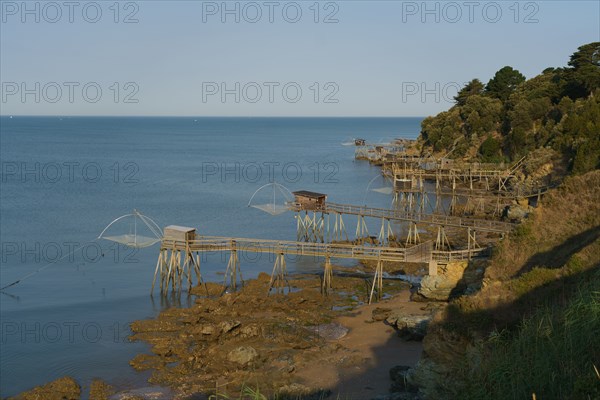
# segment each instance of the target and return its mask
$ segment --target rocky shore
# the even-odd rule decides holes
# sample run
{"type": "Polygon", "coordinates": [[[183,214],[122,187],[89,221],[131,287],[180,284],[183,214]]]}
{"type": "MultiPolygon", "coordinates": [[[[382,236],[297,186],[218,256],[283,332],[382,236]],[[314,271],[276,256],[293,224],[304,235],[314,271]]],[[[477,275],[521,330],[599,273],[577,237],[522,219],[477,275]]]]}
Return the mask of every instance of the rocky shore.
{"type": "Polygon", "coordinates": [[[212,394],[238,398],[250,389],[281,398],[364,398],[383,398],[393,391],[404,390],[402,372],[415,365],[420,359],[427,324],[437,306],[411,301],[411,284],[395,279],[385,280],[384,299],[370,305],[366,304],[370,274],[362,276],[335,276],[334,292],[326,297],[320,293],[320,278],[315,276],[296,276],[290,279],[290,291],[285,294],[267,293],[269,275],[261,274],[257,279],[246,281],[244,287],[233,293],[224,293],[221,285],[209,284],[194,288],[195,304],[189,308],[172,308],[162,312],[156,319],[132,322],[132,340],[143,340],[152,346],[151,353],[137,355],[130,363],[136,370],[151,370],[150,387],[118,392],[102,381],[94,381],[89,388],[81,388],[73,379],[66,377],[19,395],[15,399],[80,399],[89,390],[89,399],[203,399],[212,394]]]}
{"type": "Polygon", "coordinates": [[[139,355],[130,364],[138,370],[152,369],[151,383],[177,388],[182,395],[201,393],[239,395],[244,385],[259,388],[263,392],[282,397],[325,398],[342,394],[368,396],[387,391],[391,382],[385,382],[383,387],[373,387],[373,378],[360,383],[366,374],[387,375],[387,370],[404,357],[408,364],[416,364],[420,355],[420,344],[405,344],[393,328],[400,326],[404,336],[412,327],[414,339],[422,337],[422,326],[401,320],[414,313],[429,315],[429,310],[420,310],[421,305],[409,302],[408,285],[400,281],[388,281],[385,290],[389,295],[403,293],[402,300],[393,298],[386,301],[394,304],[384,322],[379,317],[379,305],[360,305],[366,298],[368,284],[363,277],[335,277],[335,293],[324,297],[320,292],[320,279],[313,277],[298,277],[290,282],[290,293],[266,296],[269,280],[268,275],[262,274],[255,280],[249,281],[240,291],[217,297],[211,295],[221,287],[216,284],[208,288],[208,298],[204,287],[195,288],[195,292],[200,296],[193,307],[186,309],[174,309],[163,312],[156,320],[137,321],[132,326],[134,340],[144,340],[152,345],[152,354],[139,355]],[[384,347],[396,353],[384,362],[384,347]],[[409,308],[409,313],[401,315],[403,307],[409,308]]]}

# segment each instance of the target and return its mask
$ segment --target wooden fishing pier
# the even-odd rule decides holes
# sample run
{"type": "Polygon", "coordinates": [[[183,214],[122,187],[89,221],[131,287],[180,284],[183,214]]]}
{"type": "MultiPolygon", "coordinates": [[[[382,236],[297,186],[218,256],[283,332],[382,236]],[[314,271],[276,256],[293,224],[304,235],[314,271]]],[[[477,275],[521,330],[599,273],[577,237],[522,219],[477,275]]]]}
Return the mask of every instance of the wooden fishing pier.
{"type": "Polygon", "coordinates": [[[392,222],[405,222],[408,226],[404,246],[417,245],[421,242],[419,232],[424,227],[437,227],[437,235],[433,245],[436,251],[451,250],[446,229],[451,228],[458,228],[467,234],[467,251],[479,247],[476,237],[477,232],[485,232],[503,235],[514,228],[514,224],[500,221],[435,214],[408,212],[404,210],[375,208],[371,207],[332,203],[326,201],[327,195],[319,193],[306,191],[296,191],[295,196],[295,201],[289,204],[289,209],[296,213],[298,241],[321,242],[350,241],[343,215],[352,215],[357,216],[355,237],[359,242],[370,237],[365,218],[372,218],[382,222],[376,242],[381,245],[397,243],[397,237],[392,228],[392,222]]]}
{"type": "Polygon", "coordinates": [[[232,237],[205,236],[197,234],[195,228],[176,226],[165,227],[151,290],[159,280],[161,293],[170,290],[181,290],[186,283],[190,289],[195,279],[197,285],[201,283],[200,265],[201,253],[228,252],[229,258],[225,272],[225,283],[234,289],[239,281],[243,282],[238,252],[267,253],[276,256],[269,286],[269,292],[273,289],[282,290],[286,282],[286,255],[308,256],[324,260],[322,291],[326,294],[331,287],[332,275],[331,259],[348,259],[377,261],[370,296],[370,302],[375,293],[381,294],[383,282],[383,263],[387,261],[426,264],[430,275],[437,275],[437,264],[489,255],[489,247],[480,246],[475,238],[478,231],[502,235],[510,231],[515,225],[505,222],[436,214],[412,213],[396,210],[327,202],[327,194],[303,190],[294,192],[295,200],[287,204],[289,210],[296,213],[297,227],[297,241],[291,241],[232,237]],[[446,228],[456,228],[467,233],[467,249],[452,249],[446,232],[446,228]],[[398,244],[390,223],[398,221],[408,223],[407,237],[401,248],[398,244]],[[344,215],[357,216],[356,239],[354,243],[350,243],[343,219],[344,215]],[[370,239],[365,218],[374,218],[382,222],[377,242],[370,239]],[[419,231],[423,225],[438,227],[436,240],[421,241],[419,231]]]}
{"type": "Polygon", "coordinates": [[[524,164],[525,156],[509,167],[504,167],[504,164],[492,164],[457,162],[448,159],[420,158],[412,156],[404,156],[404,160],[400,162],[396,161],[384,162],[382,166],[382,175],[392,181],[394,197],[392,204],[412,211],[425,212],[425,208],[428,204],[434,214],[444,212],[455,216],[462,211],[463,215],[488,214],[495,216],[502,215],[504,207],[514,202],[539,200],[552,186],[539,183],[525,185],[516,182],[516,171],[524,164]],[[442,199],[449,199],[449,208],[444,210],[442,199]],[[425,182],[433,182],[433,188],[427,189],[425,182]]]}
{"type": "Polygon", "coordinates": [[[362,160],[367,160],[372,163],[380,163],[391,158],[394,155],[403,153],[407,145],[413,142],[412,140],[402,139],[397,139],[390,143],[369,143],[364,139],[359,138],[354,140],[355,150],[355,159],[362,160]]]}
{"type": "MultiPolygon", "coordinates": [[[[456,208],[459,196],[465,196],[476,207],[486,199],[511,200],[539,196],[547,191],[549,187],[521,188],[509,185],[523,159],[509,168],[479,164],[456,164],[452,160],[412,156],[402,152],[405,144],[401,141],[386,145],[369,145],[362,139],[355,139],[356,152],[368,149],[367,155],[381,161],[383,175],[392,179],[395,208],[389,209],[328,202],[326,194],[303,190],[286,193],[294,198],[292,202],[288,196],[284,205],[273,204],[251,205],[274,215],[287,211],[294,211],[297,225],[296,241],[252,238],[209,236],[198,234],[195,228],[171,225],[161,230],[154,221],[137,211],[117,218],[106,227],[99,237],[139,249],[161,242],[152,285],[152,293],[158,280],[161,293],[181,290],[186,284],[189,289],[202,283],[201,268],[201,253],[229,253],[223,285],[235,289],[238,283],[243,283],[239,252],[266,253],[275,257],[268,292],[274,289],[283,291],[287,282],[286,256],[312,257],[323,261],[322,291],[325,295],[332,287],[333,273],[331,259],[367,260],[376,262],[369,300],[383,293],[384,262],[419,263],[427,266],[429,275],[437,275],[437,264],[489,256],[491,245],[480,246],[476,235],[482,232],[496,240],[512,230],[516,224],[496,220],[454,215],[436,212],[443,197],[451,197],[451,210],[456,208]],[[146,237],[138,234],[136,227],[133,234],[111,235],[107,232],[112,225],[126,217],[138,218],[153,235],[146,237]],[[425,204],[430,203],[424,181],[435,181],[436,206],[434,212],[425,212],[425,204]],[[357,221],[354,240],[350,240],[344,220],[345,216],[355,216],[357,221]],[[446,229],[452,229],[453,240],[465,233],[466,239],[460,248],[452,248],[446,229]],[[367,219],[382,221],[378,236],[371,236],[368,231],[367,219]],[[402,226],[403,232],[393,232],[392,223],[402,226]],[[429,238],[422,241],[421,236],[429,238]]],[[[250,200],[250,207],[256,191],[250,200]]]]}
{"type": "Polygon", "coordinates": [[[165,228],[152,285],[152,292],[158,278],[161,292],[167,292],[170,286],[173,291],[180,290],[186,282],[190,290],[195,279],[197,285],[201,283],[200,263],[201,259],[200,254],[210,252],[229,252],[229,259],[225,274],[225,283],[229,282],[229,286],[235,289],[239,279],[243,283],[238,252],[269,253],[276,256],[269,286],[269,292],[273,289],[283,289],[287,281],[285,255],[309,256],[325,260],[322,283],[322,292],[326,294],[332,286],[332,268],[331,259],[377,260],[369,301],[371,301],[375,293],[380,297],[383,287],[384,261],[420,263],[428,264],[430,274],[435,275],[437,271],[437,264],[483,256],[488,254],[489,248],[474,248],[467,250],[450,251],[434,250],[432,241],[405,248],[331,243],[314,243],[294,241],[208,236],[197,235],[194,228],[174,226],[170,226],[165,228]]]}

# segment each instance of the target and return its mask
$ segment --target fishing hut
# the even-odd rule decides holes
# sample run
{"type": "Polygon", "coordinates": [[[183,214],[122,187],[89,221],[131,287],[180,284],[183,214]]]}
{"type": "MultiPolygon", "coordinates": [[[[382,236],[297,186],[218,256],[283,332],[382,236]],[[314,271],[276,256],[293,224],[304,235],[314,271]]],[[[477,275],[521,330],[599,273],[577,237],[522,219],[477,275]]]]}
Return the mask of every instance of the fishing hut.
{"type": "Polygon", "coordinates": [[[439,169],[443,170],[447,170],[452,169],[455,163],[453,159],[445,158],[441,158],[439,161],[439,169]]]}
{"type": "Polygon", "coordinates": [[[424,180],[420,177],[401,172],[402,171],[396,171],[393,176],[393,181],[394,197],[392,202],[394,207],[402,209],[407,212],[416,212],[421,213],[425,211],[426,206],[429,202],[429,199],[425,191],[424,180]]]}
{"type": "Polygon", "coordinates": [[[189,241],[195,239],[196,230],[195,228],[173,225],[171,225],[164,228],[163,233],[164,238],[176,241],[189,241]]]}
{"type": "Polygon", "coordinates": [[[298,208],[302,210],[318,211],[323,209],[327,198],[326,194],[303,190],[292,192],[295,197],[295,202],[298,208]]]}
{"type": "Polygon", "coordinates": [[[171,225],[163,228],[163,234],[162,243],[155,271],[152,289],[153,290],[158,275],[160,284],[161,292],[166,292],[170,284],[173,290],[180,290],[184,279],[187,280],[188,286],[191,290],[193,280],[192,273],[195,273],[198,284],[201,280],[200,271],[200,256],[198,251],[193,251],[191,247],[192,242],[196,239],[196,228],[175,225],[171,225]]]}
{"type": "Polygon", "coordinates": [[[367,145],[366,140],[361,138],[358,138],[354,140],[355,148],[355,159],[360,159],[367,160],[369,157],[369,149],[367,145]]]}
{"type": "Polygon", "coordinates": [[[394,189],[398,191],[404,192],[408,192],[413,190],[414,184],[413,179],[405,178],[395,178],[394,183],[394,189]]]}
{"type": "Polygon", "coordinates": [[[372,153],[372,157],[368,160],[372,163],[380,163],[384,161],[386,156],[388,153],[388,149],[383,145],[375,145],[374,148],[374,152],[372,153]]]}
{"type": "Polygon", "coordinates": [[[325,226],[324,213],[326,209],[327,194],[302,190],[293,192],[294,198],[295,196],[293,209],[296,213],[297,227],[297,240],[320,242],[325,242],[325,226]],[[304,215],[300,214],[304,210],[304,215]],[[312,215],[308,213],[312,210],[312,215]]]}

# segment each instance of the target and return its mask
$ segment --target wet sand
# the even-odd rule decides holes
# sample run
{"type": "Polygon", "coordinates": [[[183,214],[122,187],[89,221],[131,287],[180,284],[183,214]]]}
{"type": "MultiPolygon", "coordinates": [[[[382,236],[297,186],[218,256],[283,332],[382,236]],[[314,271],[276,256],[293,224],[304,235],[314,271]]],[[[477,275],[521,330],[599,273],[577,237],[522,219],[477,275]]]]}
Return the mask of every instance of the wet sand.
{"type": "Polygon", "coordinates": [[[348,315],[339,316],[334,320],[349,329],[348,334],[337,341],[342,347],[333,360],[318,363],[298,373],[298,377],[305,380],[308,386],[315,387],[329,387],[332,391],[330,398],[359,399],[367,399],[374,396],[387,393],[392,383],[389,376],[389,370],[396,365],[414,366],[419,360],[422,350],[422,342],[406,341],[399,337],[396,330],[382,321],[372,321],[372,311],[381,307],[404,310],[408,314],[428,314],[422,310],[423,303],[410,302],[410,293],[407,288],[389,299],[368,305],[361,306],[348,315]],[[354,365],[345,366],[339,362],[345,358],[353,357],[359,362],[354,365]]]}

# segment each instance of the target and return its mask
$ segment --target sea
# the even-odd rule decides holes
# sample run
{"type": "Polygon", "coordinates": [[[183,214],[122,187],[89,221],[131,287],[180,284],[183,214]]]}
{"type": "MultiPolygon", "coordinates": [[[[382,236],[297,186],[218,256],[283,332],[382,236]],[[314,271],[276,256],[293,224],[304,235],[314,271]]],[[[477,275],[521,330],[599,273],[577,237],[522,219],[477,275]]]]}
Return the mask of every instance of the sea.
{"type": "MultiPolygon", "coordinates": [[[[354,159],[354,138],[363,138],[372,143],[388,143],[396,138],[417,138],[422,118],[295,118],[119,117],[1,116],[0,121],[0,288],[18,282],[0,292],[0,397],[7,397],[63,376],[72,376],[86,389],[94,378],[100,378],[121,390],[147,386],[148,373],[136,372],[128,363],[137,354],[150,351],[146,343],[129,341],[129,322],[151,318],[167,307],[189,307],[195,300],[185,292],[164,297],[150,291],[160,245],[134,249],[104,238],[127,234],[148,240],[156,237],[148,226],[178,225],[194,228],[203,235],[296,240],[296,221],[292,212],[267,212],[263,209],[278,211],[294,190],[308,190],[327,194],[328,201],[391,208],[392,197],[383,190],[389,184],[382,178],[380,168],[354,159]]],[[[240,266],[245,280],[273,269],[272,255],[240,254],[240,266]]],[[[228,255],[212,252],[201,259],[202,279],[222,283],[228,255]]],[[[286,262],[289,273],[308,273],[322,271],[322,263],[312,258],[292,257],[286,262]]],[[[345,223],[351,236],[355,228],[356,220],[349,217],[345,223]]],[[[377,221],[369,221],[369,231],[376,236],[379,228],[377,221]]],[[[335,260],[351,270],[356,262],[335,260]]]]}

